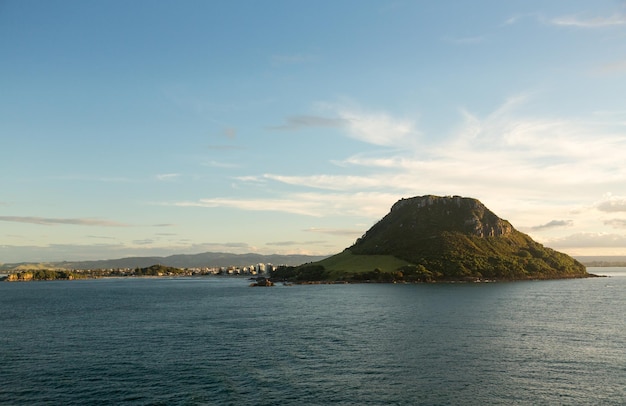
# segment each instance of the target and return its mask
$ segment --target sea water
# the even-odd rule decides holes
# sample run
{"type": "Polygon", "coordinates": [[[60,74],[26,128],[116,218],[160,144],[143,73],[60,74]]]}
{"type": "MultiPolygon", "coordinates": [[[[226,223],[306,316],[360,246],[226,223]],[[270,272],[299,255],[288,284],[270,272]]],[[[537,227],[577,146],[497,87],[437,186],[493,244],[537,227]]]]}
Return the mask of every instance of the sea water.
{"type": "Polygon", "coordinates": [[[612,275],[606,278],[473,284],[395,284],[303,285],[250,288],[246,279],[218,277],[190,278],[130,278],[0,284],[0,404],[42,404],[75,405],[100,404],[157,405],[352,405],[480,405],[497,404],[626,405],[626,268],[594,268],[589,272],[612,275]]]}

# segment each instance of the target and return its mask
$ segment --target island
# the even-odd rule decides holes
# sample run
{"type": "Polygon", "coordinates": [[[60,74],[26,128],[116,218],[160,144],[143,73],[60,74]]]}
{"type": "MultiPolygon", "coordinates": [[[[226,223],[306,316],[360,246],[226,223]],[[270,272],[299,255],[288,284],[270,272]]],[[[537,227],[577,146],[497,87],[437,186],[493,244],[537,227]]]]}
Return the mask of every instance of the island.
{"type": "Polygon", "coordinates": [[[427,195],[398,200],[391,208],[390,212],[373,226],[351,246],[337,254],[322,260],[291,267],[280,267],[272,273],[272,280],[303,283],[374,282],[416,282],[499,281],[578,278],[590,277],[584,265],[568,255],[554,250],[534,241],[530,236],[518,231],[507,221],[500,218],[487,208],[478,199],[456,196],[439,196],[427,195]]]}

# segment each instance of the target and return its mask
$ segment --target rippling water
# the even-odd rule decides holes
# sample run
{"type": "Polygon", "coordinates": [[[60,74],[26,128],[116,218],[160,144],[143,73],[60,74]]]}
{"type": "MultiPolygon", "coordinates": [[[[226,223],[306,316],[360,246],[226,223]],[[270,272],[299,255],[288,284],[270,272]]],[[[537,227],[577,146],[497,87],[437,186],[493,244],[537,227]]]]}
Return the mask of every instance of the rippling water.
{"type": "Polygon", "coordinates": [[[0,404],[209,404],[258,405],[293,404],[596,404],[626,404],[626,268],[596,268],[590,272],[611,274],[612,278],[483,284],[394,285],[383,284],[248,287],[248,280],[227,278],[121,279],[0,284],[0,404]]]}

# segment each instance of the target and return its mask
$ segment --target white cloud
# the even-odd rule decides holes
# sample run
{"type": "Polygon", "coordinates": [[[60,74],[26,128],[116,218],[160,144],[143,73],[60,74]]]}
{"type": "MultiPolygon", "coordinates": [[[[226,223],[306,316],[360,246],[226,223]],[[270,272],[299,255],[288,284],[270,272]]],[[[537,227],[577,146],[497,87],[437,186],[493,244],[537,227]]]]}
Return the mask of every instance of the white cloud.
{"type": "Polygon", "coordinates": [[[360,228],[361,229],[352,229],[330,228],[317,228],[313,227],[302,231],[308,232],[325,234],[342,236],[346,236],[357,237],[363,234],[365,230],[360,228]]]}
{"type": "Polygon", "coordinates": [[[156,175],[156,179],[159,181],[172,181],[180,177],[180,174],[176,173],[169,173],[167,174],[158,174],[156,175]]]}
{"type": "Polygon", "coordinates": [[[289,240],[291,241],[283,241],[269,242],[265,243],[265,245],[270,246],[291,246],[312,245],[323,245],[327,243],[327,242],[322,240],[304,241],[293,241],[289,240]]]}
{"type": "Polygon", "coordinates": [[[203,166],[218,168],[227,169],[232,169],[241,167],[241,165],[231,162],[221,162],[213,160],[202,163],[203,166]]]}
{"type": "Polygon", "coordinates": [[[155,243],[155,240],[151,239],[142,239],[140,240],[134,240],[131,242],[135,245],[140,245],[138,246],[147,245],[151,245],[155,243]]]}
{"type": "Polygon", "coordinates": [[[565,236],[567,237],[556,238],[549,241],[549,245],[552,247],[561,248],[584,248],[593,247],[600,248],[604,247],[613,248],[619,248],[624,249],[626,246],[626,235],[603,233],[585,233],[584,232],[565,236]]]}
{"type": "Polygon", "coordinates": [[[604,221],[604,224],[610,226],[614,228],[626,228],[626,219],[612,219],[604,221]]]}
{"type": "Polygon", "coordinates": [[[273,211],[317,217],[322,216],[324,212],[321,200],[317,202],[309,199],[260,199],[248,198],[244,199],[214,198],[208,198],[195,201],[186,201],[173,203],[174,206],[183,207],[192,207],[215,208],[223,207],[251,211],[273,211]]]}
{"type": "Polygon", "coordinates": [[[340,128],[346,126],[349,122],[346,120],[341,118],[306,115],[299,115],[287,117],[284,124],[277,126],[269,127],[273,130],[290,131],[297,131],[302,129],[315,128],[340,128]]]}
{"type": "Polygon", "coordinates": [[[272,179],[329,188],[336,190],[351,184],[372,188],[394,189],[411,193],[420,192],[450,194],[467,193],[485,196],[517,193],[520,198],[530,199],[549,196],[553,199],[563,191],[577,185],[619,184],[626,181],[626,172],[623,164],[622,151],[626,150],[626,137],[616,129],[603,122],[561,118],[520,116],[516,110],[528,100],[528,95],[510,99],[492,113],[483,118],[462,110],[463,123],[448,137],[436,144],[420,145],[390,154],[386,152],[364,155],[354,155],[336,163],[344,167],[352,166],[379,170],[376,175],[367,175],[334,177],[321,175],[297,178],[273,175],[272,179]],[[380,169],[386,169],[386,173],[380,173],[380,169]]]}
{"type": "Polygon", "coordinates": [[[0,216],[0,221],[9,222],[27,223],[41,225],[57,225],[61,224],[68,225],[93,226],[116,227],[126,227],[130,225],[108,220],[95,219],[89,218],[51,218],[28,216],[0,216]]]}
{"type": "Polygon", "coordinates": [[[209,198],[196,201],[189,201],[177,202],[168,204],[179,207],[230,208],[252,211],[274,211],[314,217],[339,216],[380,217],[390,208],[392,203],[402,196],[375,192],[369,193],[361,192],[348,194],[338,193],[309,193],[291,194],[282,199],[258,198],[235,199],[223,198],[209,198]]]}
{"type": "Polygon", "coordinates": [[[531,227],[531,230],[536,231],[544,230],[553,228],[568,227],[572,226],[574,221],[570,220],[553,220],[549,222],[541,225],[531,227]]]}
{"type": "Polygon", "coordinates": [[[439,165],[443,160],[449,163],[460,162],[466,169],[464,173],[485,181],[526,182],[532,178],[534,187],[545,187],[550,184],[578,184],[622,181],[625,175],[624,170],[615,170],[623,167],[621,153],[626,146],[626,137],[601,123],[581,120],[543,117],[525,117],[515,114],[515,108],[519,101],[512,100],[493,113],[482,119],[465,112],[466,122],[452,142],[440,146],[437,152],[439,165]]]}
{"type": "Polygon", "coordinates": [[[516,24],[521,20],[529,18],[534,19],[539,21],[543,21],[546,19],[545,18],[542,14],[538,13],[526,13],[524,14],[517,14],[511,17],[505,21],[502,25],[505,26],[512,25],[516,24]]]}
{"type": "Polygon", "coordinates": [[[615,74],[626,73],[626,60],[619,60],[609,63],[608,63],[602,66],[598,69],[598,72],[604,74],[615,74]]]}
{"type": "Polygon", "coordinates": [[[569,26],[587,28],[595,28],[615,26],[626,25],[626,15],[617,13],[607,17],[582,17],[579,15],[571,15],[554,18],[549,21],[551,24],[559,26],[569,26]]]}
{"type": "Polygon", "coordinates": [[[383,181],[380,175],[373,176],[335,175],[323,175],[297,176],[266,174],[262,176],[266,179],[272,180],[291,185],[297,185],[315,188],[341,191],[365,189],[375,187],[379,187],[383,181]]]}
{"type": "Polygon", "coordinates": [[[603,212],[626,212],[626,197],[620,196],[616,196],[608,195],[606,199],[602,201],[597,204],[597,209],[603,212]]]}
{"type": "Polygon", "coordinates": [[[397,118],[383,112],[372,113],[359,111],[351,109],[340,108],[337,112],[340,118],[346,121],[347,135],[360,141],[376,145],[385,146],[397,146],[405,144],[408,139],[417,137],[419,134],[412,120],[397,118]]]}
{"type": "Polygon", "coordinates": [[[222,151],[226,151],[243,150],[247,149],[246,147],[231,145],[209,145],[208,144],[207,149],[212,150],[222,151]]]}
{"type": "Polygon", "coordinates": [[[622,13],[617,12],[609,16],[600,16],[594,17],[583,14],[566,15],[550,18],[540,13],[528,13],[515,15],[506,20],[502,25],[505,26],[516,24],[525,19],[531,19],[543,24],[565,27],[594,28],[600,28],[626,25],[626,15],[622,13]]]}
{"type": "Polygon", "coordinates": [[[286,118],[284,124],[268,128],[274,130],[286,130],[295,131],[310,128],[336,128],[345,130],[345,134],[350,137],[366,143],[382,146],[394,146],[398,147],[405,145],[407,141],[413,140],[420,135],[416,127],[415,121],[411,119],[395,117],[384,111],[365,111],[352,105],[338,105],[321,103],[318,107],[326,112],[331,112],[327,115],[295,115],[286,118]]]}
{"type": "Polygon", "coordinates": [[[237,134],[237,130],[235,128],[231,127],[225,127],[227,128],[223,129],[222,134],[228,138],[232,138],[230,139],[236,138],[237,134]]]}
{"type": "MultiPolygon", "coordinates": [[[[268,191],[282,191],[279,198],[228,198],[222,197],[174,203],[178,206],[223,207],[254,211],[275,211],[315,217],[340,216],[344,218],[356,216],[374,221],[386,214],[393,203],[400,198],[426,194],[459,195],[478,198],[498,215],[509,220],[517,228],[532,231],[540,241],[554,241],[566,229],[571,233],[602,229],[604,218],[597,218],[598,212],[626,211],[626,198],[612,197],[593,202],[609,190],[622,190],[626,182],[626,167],[623,163],[623,153],[626,149],[626,129],[615,116],[592,114],[573,118],[521,113],[533,100],[533,94],[525,94],[509,99],[489,114],[481,115],[460,109],[459,124],[443,136],[419,144],[417,137],[420,133],[414,123],[385,113],[347,113],[345,109],[335,108],[333,113],[347,122],[341,129],[348,136],[381,147],[335,160],[323,172],[300,175],[285,173],[267,173],[236,178],[237,182],[257,183],[268,191]],[[314,191],[309,193],[294,193],[293,186],[314,191]],[[545,218],[560,219],[545,223],[545,218]]],[[[317,119],[304,119],[298,125],[317,125],[317,119]]],[[[619,225],[606,223],[603,227],[619,225]]]]}

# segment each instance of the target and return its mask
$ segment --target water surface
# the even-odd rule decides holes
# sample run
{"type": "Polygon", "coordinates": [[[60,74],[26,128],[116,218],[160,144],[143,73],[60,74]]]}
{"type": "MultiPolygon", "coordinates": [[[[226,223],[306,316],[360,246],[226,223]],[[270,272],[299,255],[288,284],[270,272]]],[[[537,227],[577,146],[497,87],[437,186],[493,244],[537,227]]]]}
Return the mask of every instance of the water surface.
{"type": "Polygon", "coordinates": [[[609,278],[504,283],[413,285],[380,284],[277,286],[270,288],[250,288],[246,279],[211,277],[202,278],[154,279],[130,278],[0,284],[0,404],[198,404],[463,404],[595,404],[618,405],[626,403],[626,268],[594,268],[591,273],[613,275],[609,278]]]}

